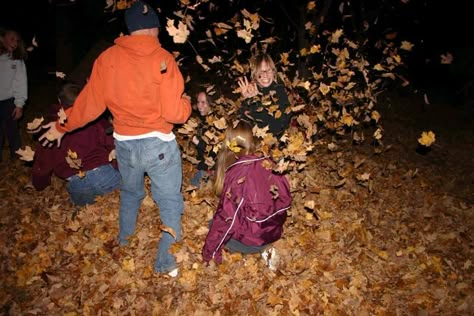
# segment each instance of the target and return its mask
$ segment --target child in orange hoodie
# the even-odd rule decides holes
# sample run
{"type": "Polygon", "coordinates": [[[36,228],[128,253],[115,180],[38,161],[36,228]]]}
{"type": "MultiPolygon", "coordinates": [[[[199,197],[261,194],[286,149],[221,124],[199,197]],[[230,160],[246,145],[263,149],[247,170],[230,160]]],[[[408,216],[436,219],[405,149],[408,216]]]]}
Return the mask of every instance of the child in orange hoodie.
{"type": "Polygon", "coordinates": [[[150,178],[153,198],[159,207],[162,224],[168,228],[162,234],[154,267],[155,272],[167,273],[172,276],[176,276],[178,272],[175,257],[169,253],[170,246],[181,238],[181,221],[184,205],[181,190],[182,174],[181,155],[172,129],[174,125],[186,122],[192,112],[189,97],[183,95],[184,87],[184,79],[172,54],[162,48],[158,38],[159,19],[151,6],[141,1],[135,1],[125,13],[125,19],[130,35],[117,38],[114,45],[102,53],[95,61],[90,79],[72,107],[66,111],[67,121],[63,124],[56,122],[43,126],[50,129],[39,138],[45,144],[57,141],[59,146],[63,135],[82,126],[96,118],[108,108],[114,117],[113,125],[117,160],[122,179],[120,210],[119,215],[119,245],[128,245],[130,236],[134,234],[138,211],[145,194],[144,185],[145,172],[150,178]]]}

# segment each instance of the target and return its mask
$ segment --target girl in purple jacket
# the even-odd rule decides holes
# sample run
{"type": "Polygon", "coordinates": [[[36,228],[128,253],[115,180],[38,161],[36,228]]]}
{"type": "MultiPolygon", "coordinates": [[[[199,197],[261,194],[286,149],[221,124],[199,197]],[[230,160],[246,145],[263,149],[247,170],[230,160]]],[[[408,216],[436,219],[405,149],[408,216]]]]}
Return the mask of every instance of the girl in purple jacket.
{"type": "Polygon", "coordinates": [[[229,127],[226,132],[224,141],[217,160],[215,187],[216,194],[221,197],[209,230],[202,253],[204,261],[209,262],[212,258],[218,263],[222,263],[222,256],[221,252],[224,245],[230,252],[253,253],[261,252],[270,268],[275,269],[276,254],[273,248],[267,246],[281,238],[284,223],[292,200],[287,179],[283,176],[272,172],[273,162],[267,157],[262,157],[255,155],[255,142],[251,127],[242,120],[235,128],[229,127]]]}

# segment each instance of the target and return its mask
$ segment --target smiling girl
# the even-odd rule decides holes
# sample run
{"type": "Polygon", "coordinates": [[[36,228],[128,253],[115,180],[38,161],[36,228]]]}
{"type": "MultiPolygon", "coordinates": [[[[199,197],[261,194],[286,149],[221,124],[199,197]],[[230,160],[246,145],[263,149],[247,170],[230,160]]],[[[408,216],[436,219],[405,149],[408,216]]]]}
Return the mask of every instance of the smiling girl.
{"type": "Polygon", "coordinates": [[[267,54],[261,54],[254,57],[251,61],[251,82],[245,77],[239,79],[238,83],[241,89],[241,93],[244,99],[239,110],[239,116],[253,125],[257,125],[260,129],[268,126],[268,131],[277,137],[281,136],[288,127],[290,122],[290,116],[287,112],[290,103],[284,85],[277,83],[277,71],[274,63],[271,57],[267,54]]]}

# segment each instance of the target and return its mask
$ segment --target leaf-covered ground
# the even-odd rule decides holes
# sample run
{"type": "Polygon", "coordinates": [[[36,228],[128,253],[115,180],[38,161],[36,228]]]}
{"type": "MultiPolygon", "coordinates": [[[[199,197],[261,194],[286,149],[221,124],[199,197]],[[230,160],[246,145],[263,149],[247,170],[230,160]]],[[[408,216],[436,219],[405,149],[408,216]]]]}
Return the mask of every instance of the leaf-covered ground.
{"type": "MultiPolygon", "coordinates": [[[[70,206],[63,181],[55,179],[52,186],[40,193],[25,187],[29,180],[30,167],[22,162],[0,165],[0,314],[12,315],[415,315],[472,315],[474,309],[473,270],[473,154],[472,116],[465,116],[461,109],[443,105],[423,107],[420,97],[382,99],[380,106],[384,120],[386,151],[376,154],[369,144],[355,146],[341,138],[335,151],[329,151],[327,145],[332,138],[319,139],[305,169],[291,179],[294,201],[282,239],[275,245],[282,259],[276,272],[269,270],[259,256],[224,255],[224,264],[205,267],[200,260],[200,253],[207,231],[207,224],[215,208],[216,201],[206,186],[198,191],[188,190],[193,166],[184,162],[185,213],[183,219],[183,239],[173,250],[180,263],[180,275],[176,278],[154,274],[152,268],[160,235],[158,210],[149,196],[144,200],[139,217],[135,238],[129,248],[118,248],[116,242],[118,223],[119,192],[115,192],[100,199],[97,204],[79,209],[70,206]],[[435,130],[437,141],[429,153],[416,153],[418,135],[425,129],[435,130]]],[[[31,107],[26,119],[35,117],[35,107],[48,105],[32,92],[31,107]]]]}

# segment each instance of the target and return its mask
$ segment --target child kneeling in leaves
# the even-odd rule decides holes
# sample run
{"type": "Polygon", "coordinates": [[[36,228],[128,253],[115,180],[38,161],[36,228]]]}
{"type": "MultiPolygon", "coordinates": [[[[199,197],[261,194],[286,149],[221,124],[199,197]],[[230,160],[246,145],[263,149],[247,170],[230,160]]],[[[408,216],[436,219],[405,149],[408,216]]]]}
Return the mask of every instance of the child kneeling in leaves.
{"type": "Polygon", "coordinates": [[[255,142],[250,125],[242,121],[235,128],[229,127],[226,132],[223,145],[218,155],[215,184],[215,190],[220,199],[217,209],[212,221],[202,252],[203,260],[208,263],[212,258],[218,263],[222,262],[222,250],[224,246],[231,252],[238,252],[246,254],[261,252],[267,264],[272,270],[276,269],[275,263],[276,256],[275,249],[268,246],[281,238],[284,223],[292,200],[288,182],[284,175],[272,173],[273,162],[267,157],[260,157],[255,154],[255,142]]]}

